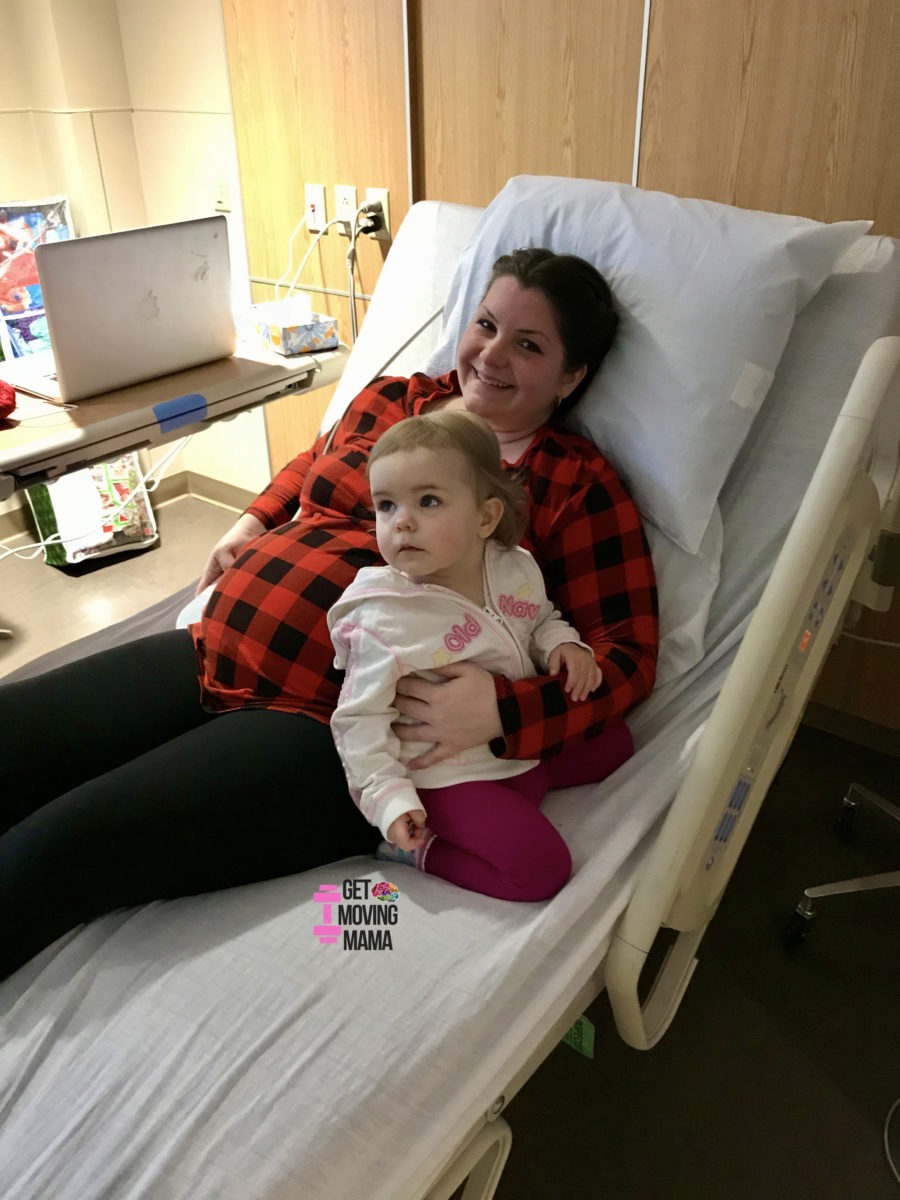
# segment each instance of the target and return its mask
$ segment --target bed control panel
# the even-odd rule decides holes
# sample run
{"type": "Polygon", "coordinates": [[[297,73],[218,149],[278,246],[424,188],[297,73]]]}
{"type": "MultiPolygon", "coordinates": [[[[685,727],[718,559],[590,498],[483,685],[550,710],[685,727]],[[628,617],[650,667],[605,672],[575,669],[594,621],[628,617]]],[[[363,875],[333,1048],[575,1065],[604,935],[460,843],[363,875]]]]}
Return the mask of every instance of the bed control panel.
{"type": "Polygon", "coordinates": [[[779,719],[793,693],[809,656],[809,651],[831,607],[840,579],[846,568],[858,531],[855,524],[847,524],[840,534],[793,642],[792,647],[773,691],[743,767],[722,811],[703,860],[705,872],[712,871],[732,836],[752,787],[757,779],[780,727],[779,719]]]}

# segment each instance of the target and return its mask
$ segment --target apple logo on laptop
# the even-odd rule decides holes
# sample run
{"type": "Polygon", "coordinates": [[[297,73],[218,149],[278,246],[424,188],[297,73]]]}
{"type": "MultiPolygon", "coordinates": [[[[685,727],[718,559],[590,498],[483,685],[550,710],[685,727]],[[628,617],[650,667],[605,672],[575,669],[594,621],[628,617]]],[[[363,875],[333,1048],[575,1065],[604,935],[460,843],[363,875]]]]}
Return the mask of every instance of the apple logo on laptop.
{"type": "Polygon", "coordinates": [[[151,288],[147,294],[139,303],[138,308],[140,315],[146,319],[153,319],[159,316],[160,309],[158,299],[151,288]]]}

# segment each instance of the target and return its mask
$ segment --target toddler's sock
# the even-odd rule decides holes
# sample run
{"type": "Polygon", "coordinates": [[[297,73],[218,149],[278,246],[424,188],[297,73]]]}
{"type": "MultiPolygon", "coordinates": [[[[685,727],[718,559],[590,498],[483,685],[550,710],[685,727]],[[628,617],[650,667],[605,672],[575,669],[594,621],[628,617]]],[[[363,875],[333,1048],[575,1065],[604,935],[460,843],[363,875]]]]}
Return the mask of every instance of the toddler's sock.
{"type": "Polygon", "coordinates": [[[416,867],[416,850],[405,850],[384,840],[375,849],[375,859],[382,861],[400,863],[416,867]]]}

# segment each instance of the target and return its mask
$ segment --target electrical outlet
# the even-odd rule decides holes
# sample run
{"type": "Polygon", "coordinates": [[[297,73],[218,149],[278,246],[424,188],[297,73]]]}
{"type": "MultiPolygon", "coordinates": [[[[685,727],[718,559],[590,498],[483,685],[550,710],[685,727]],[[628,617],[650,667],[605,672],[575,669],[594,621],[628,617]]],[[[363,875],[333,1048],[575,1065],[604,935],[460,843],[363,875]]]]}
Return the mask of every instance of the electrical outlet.
{"type": "Polygon", "coordinates": [[[352,233],[352,226],[357,210],[357,192],[356,187],[336,185],[334,190],[335,196],[335,217],[343,222],[340,231],[344,236],[350,237],[352,233]]]}
{"type": "Polygon", "coordinates": [[[224,178],[220,178],[216,181],[215,188],[215,211],[224,213],[231,211],[230,192],[228,180],[224,178]]]}
{"type": "Polygon", "coordinates": [[[306,183],[305,188],[305,200],[306,208],[305,212],[307,228],[310,232],[318,232],[326,225],[325,187],[322,185],[306,183]]]}
{"type": "Polygon", "coordinates": [[[366,188],[366,202],[380,201],[382,206],[382,227],[367,235],[378,240],[391,240],[391,233],[389,203],[389,189],[373,188],[366,188]]]}

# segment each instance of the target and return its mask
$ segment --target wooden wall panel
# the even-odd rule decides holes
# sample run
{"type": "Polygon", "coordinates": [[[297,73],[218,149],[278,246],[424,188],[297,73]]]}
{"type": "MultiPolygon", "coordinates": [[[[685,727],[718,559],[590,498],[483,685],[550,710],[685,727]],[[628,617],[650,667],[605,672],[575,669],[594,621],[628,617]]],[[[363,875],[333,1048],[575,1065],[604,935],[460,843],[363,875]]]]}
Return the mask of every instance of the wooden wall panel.
{"type": "Polygon", "coordinates": [[[900,171],[896,165],[900,129],[900,5],[894,0],[660,0],[654,0],[651,10],[639,173],[640,186],[776,212],[794,213],[822,220],[872,218],[877,232],[900,237],[900,171]]]}
{"type": "Polygon", "coordinates": [[[417,117],[414,141],[415,197],[486,205],[512,175],[526,173],[631,181],[644,0],[454,0],[411,0],[412,59],[416,64],[415,91],[417,117]]]}
{"type": "MultiPolygon", "coordinates": [[[[900,237],[900,69],[900,4],[891,0],[654,0],[651,9],[639,172],[640,186],[771,211],[794,213],[826,221],[854,218],[874,218],[874,232],[900,237]]],[[[816,704],[863,721],[900,730],[900,651],[844,638],[831,654],[812,698],[816,704]]],[[[864,614],[854,634],[900,643],[900,602],[887,614],[864,614]]]]}
{"type": "MultiPolygon", "coordinates": [[[[356,186],[360,203],[368,186],[389,188],[392,227],[396,229],[408,210],[409,192],[404,61],[403,0],[223,0],[223,5],[250,274],[278,280],[288,265],[288,238],[305,211],[304,183],[325,184],[327,216],[333,216],[333,189],[336,184],[356,186]]],[[[347,290],[346,260],[348,240],[332,229],[321,239],[299,282],[347,290]]],[[[309,444],[308,423],[292,421],[298,404],[284,399],[266,408],[273,467],[309,444]],[[270,433],[278,429],[276,445],[270,433]]],[[[358,241],[357,290],[371,295],[390,243],[363,238],[358,241]]],[[[342,339],[350,343],[349,305],[346,299],[313,293],[316,309],[338,316],[342,339]]],[[[295,269],[313,239],[304,228],[293,242],[295,269]]],[[[358,320],[364,317],[365,303],[358,303],[358,320]]]]}
{"type": "MultiPolygon", "coordinates": [[[[638,182],[644,187],[827,220],[871,216],[876,231],[900,237],[900,70],[900,3],[894,0],[652,0],[638,182]]],[[[535,173],[631,181],[645,0],[408,0],[413,109],[413,189],[416,197],[486,205],[512,174],[535,173]]],[[[251,272],[277,279],[286,265],[286,240],[303,210],[303,182],[335,183],[389,187],[394,227],[406,212],[408,192],[401,0],[223,0],[251,272]]],[[[815,698],[821,703],[882,725],[899,726],[896,651],[844,639],[827,665],[815,698]]],[[[273,465],[310,443],[332,389],[270,405],[267,416],[273,465]]],[[[345,240],[329,234],[303,279],[345,290],[345,240]]],[[[889,615],[864,617],[856,633],[900,642],[900,600],[889,615]]],[[[361,247],[360,288],[373,290],[385,244],[367,242],[361,247]]],[[[322,296],[319,304],[350,330],[346,299],[322,296]]],[[[304,232],[295,245],[301,255],[310,241],[304,232]]]]}
{"type": "MultiPolygon", "coordinates": [[[[336,383],[308,392],[301,392],[265,405],[263,410],[270,462],[274,473],[290,461],[295,455],[313,443],[337,386],[336,383]]],[[[343,297],[321,294],[315,297],[316,310],[337,317],[340,331],[348,331],[344,339],[349,343],[349,300],[343,297]]],[[[252,284],[253,302],[262,302],[274,299],[274,289],[266,285],[252,284]]],[[[365,304],[358,301],[358,322],[363,322],[365,304]]]]}

